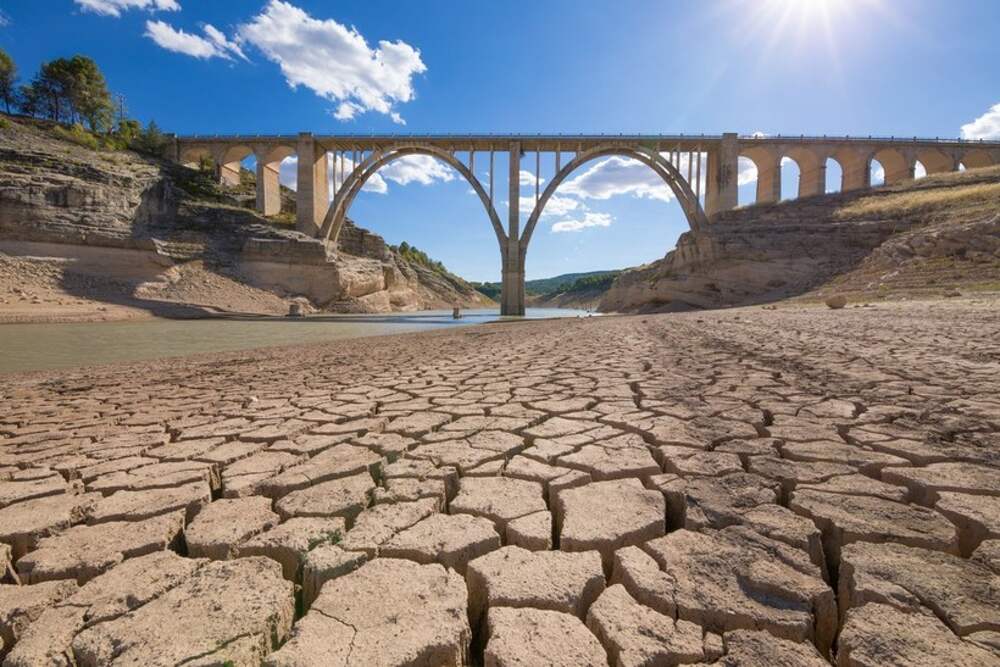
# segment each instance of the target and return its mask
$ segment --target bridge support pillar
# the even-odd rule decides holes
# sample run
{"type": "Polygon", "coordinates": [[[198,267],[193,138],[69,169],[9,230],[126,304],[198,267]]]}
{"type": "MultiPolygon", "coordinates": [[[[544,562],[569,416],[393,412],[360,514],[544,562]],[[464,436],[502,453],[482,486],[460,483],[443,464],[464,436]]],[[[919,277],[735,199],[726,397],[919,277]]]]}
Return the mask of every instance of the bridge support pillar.
{"type": "Polygon", "coordinates": [[[224,164],[220,163],[217,167],[218,183],[223,186],[236,187],[240,186],[240,177],[241,163],[237,161],[224,164]]]}
{"type": "Polygon", "coordinates": [[[509,179],[508,231],[506,245],[501,252],[502,264],[501,311],[502,316],[521,316],[525,315],[524,272],[524,262],[526,249],[521,248],[519,222],[520,216],[520,172],[521,150],[520,142],[513,142],[509,148],[509,179]]]}
{"type": "Polygon", "coordinates": [[[842,157],[840,160],[842,168],[842,179],[841,190],[846,191],[867,188],[871,187],[871,161],[859,155],[852,157],[842,157]]]}
{"type": "Polygon", "coordinates": [[[328,172],[326,152],[314,139],[312,133],[300,133],[297,148],[298,163],[297,178],[297,193],[296,197],[297,215],[296,227],[298,231],[314,236],[318,235],[326,211],[329,205],[328,182],[328,172]]]}
{"type": "Polygon", "coordinates": [[[781,198],[781,169],[779,156],[772,156],[766,162],[762,161],[758,162],[758,173],[756,203],[761,204],[778,202],[781,198]]]}
{"type": "Polygon", "coordinates": [[[825,160],[807,168],[802,168],[800,175],[798,197],[804,197],[823,194],[826,192],[826,164],[825,160]]]}
{"type": "Polygon", "coordinates": [[[730,210],[736,208],[738,201],[738,169],[739,149],[737,133],[724,133],[717,150],[708,152],[707,175],[707,183],[705,201],[705,211],[707,216],[711,217],[719,212],[730,210]]]}
{"type": "Polygon", "coordinates": [[[280,192],[279,169],[280,162],[266,163],[258,157],[256,172],[256,206],[258,211],[266,216],[272,216],[281,212],[281,197],[280,192]]]}

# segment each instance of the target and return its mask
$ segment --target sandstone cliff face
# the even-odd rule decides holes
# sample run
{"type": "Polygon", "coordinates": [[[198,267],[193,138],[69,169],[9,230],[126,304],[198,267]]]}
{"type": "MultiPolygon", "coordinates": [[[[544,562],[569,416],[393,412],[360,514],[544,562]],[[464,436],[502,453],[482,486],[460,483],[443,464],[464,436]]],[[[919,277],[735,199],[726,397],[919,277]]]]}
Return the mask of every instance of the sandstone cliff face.
{"type": "MultiPolygon", "coordinates": [[[[134,290],[147,283],[170,281],[169,269],[194,261],[236,283],[244,283],[284,299],[305,298],[319,309],[356,312],[382,312],[458,306],[473,307],[492,303],[459,279],[412,264],[389,249],[380,237],[348,224],[337,249],[273,223],[217,193],[206,192],[188,169],[153,161],[129,152],[97,152],[54,138],[45,127],[10,120],[0,130],[0,253],[14,255],[44,247],[57,256],[73,258],[75,248],[101,248],[102,262],[77,261],[75,270],[102,275],[115,271],[123,264],[131,267],[123,283],[134,290]],[[121,262],[108,260],[117,249],[123,253],[121,262]]],[[[226,311],[226,294],[220,292],[211,305],[226,311]]],[[[92,259],[94,253],[75,253],[92,259]]]]}
{"type": "Polygon", "coordinates": [[[1000,168],[992,168],[932,177],[864,192],[830,195],[766,206],[755,206],[721,214],[703,233],[685,232],[664,259],[624,272],[600,301],[601,311],[680,310],[760,303],[798,296],[821,296],[832,291],[856,293],[863,298],[874,298],[903,290],[944,289],[965,286],[1000,288],[1000,220],[995,216],[1000,208],[1000,168]]]}

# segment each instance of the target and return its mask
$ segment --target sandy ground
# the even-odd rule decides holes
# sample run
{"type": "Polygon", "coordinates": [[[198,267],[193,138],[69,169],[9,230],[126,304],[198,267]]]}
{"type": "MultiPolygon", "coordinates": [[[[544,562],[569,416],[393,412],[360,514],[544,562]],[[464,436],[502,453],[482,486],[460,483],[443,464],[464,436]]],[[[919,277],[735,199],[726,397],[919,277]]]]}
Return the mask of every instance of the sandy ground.
{"type": "Polygon", "coordinates": [[[634,665],[638,664],[813,665],[1000,665],[1000,310],[997,301],[960,299],[837,310],[796,307],[498,324],[454,331],[10,377],[0,387],[0,548],[0,632],[8,665],[36,665],[70,655],[76,664],[391,665],[634,665]]]}
{"type": "Polygon", "coordinates": [[[164,269],[150,280],[140,281],[98,275],[93,271],[81,272],[66,258],[43,256],[13,256],[0,253],[0,322],[75,322],[128,320],[155,317],[196,317],[225,312],[282,315],[288,313],[288,302],[272,293],[251,287],[217,271],[209,270],[200,260],[164,269]]]}

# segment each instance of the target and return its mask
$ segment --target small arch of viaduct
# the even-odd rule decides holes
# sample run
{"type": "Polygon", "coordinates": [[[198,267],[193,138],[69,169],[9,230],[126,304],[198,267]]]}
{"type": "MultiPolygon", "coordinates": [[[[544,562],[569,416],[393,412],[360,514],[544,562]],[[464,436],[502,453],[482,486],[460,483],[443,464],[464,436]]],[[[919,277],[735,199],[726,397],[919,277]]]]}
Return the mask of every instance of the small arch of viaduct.
{"type": "Polygon", "coordinates": [[[171,158],[184,165],[195,166],[206,159],[212,162],[221,185],[239,186],[242,161],[253,155],[256,163],[256,208],[266,216],[281,212],[280,166],[288,157],[297,159],[296,220],[299,231],[336,243],[352,202],[377,170],[408,155],[428,155],[443,162],[464,178],[482,202],[500,248],[502,271],[501,313],[507,315],[524,315],[524,268],[529,242],[549,200],[567,178],[585,163],[607,156],[623,156],[646,165],[673,191],[693,231],[710,224],[716,214],[736,207],[740,158],[749,159],[757,168],[756,203],[769,203],[781,200],[781,160],[792,159],[799,168],[798,198],[822,194],[826,189],[828,161],[834,161],[841,169],[841,191],[871,188],[871,166],[876,160],[884,169],[886,185],[913,178],[918,161],[929,174],[1000,165],[1000,142],[879,138],[783,137],[739,136],[734,133],[713,136],[657,135],[429,135],[317,136],[302,132],[298,136],[172,137],[171,158]],[[495,207],[494,164],[497,153],[507,154],[507,226],[495,207]],[[530,212],[521,228],[521,160],[534,154],[534,202],[523,208],[530,212]],[[554,154],[555,171],[541,190],[541,154],[554,154]],[[486,161],[488,179],[483,183],[476,172],[476,160],[486,161]]]}

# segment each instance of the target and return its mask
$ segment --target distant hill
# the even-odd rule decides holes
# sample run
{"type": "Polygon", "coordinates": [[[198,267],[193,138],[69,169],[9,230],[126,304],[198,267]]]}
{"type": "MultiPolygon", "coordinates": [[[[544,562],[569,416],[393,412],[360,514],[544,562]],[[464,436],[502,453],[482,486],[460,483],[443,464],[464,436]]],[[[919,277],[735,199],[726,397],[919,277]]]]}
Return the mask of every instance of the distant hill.
{"type": "MultiPolygon", "coordinates": [[[[525,293],[529,295],[541,297],[579,289],[585,286],[592,288],[596,284],[588,281],[606,282],[598,279],[606,279],[608,287],[614,277],[621,273],[620,269],[588,272],[562,274],[551,278],[529,280],[525,282],[525,293]]],[[[488,282],[486,283],[471,283],[478,291],[493,299],[499,299],[501,283],[497,282],[488,282]]]]}

